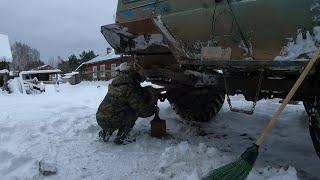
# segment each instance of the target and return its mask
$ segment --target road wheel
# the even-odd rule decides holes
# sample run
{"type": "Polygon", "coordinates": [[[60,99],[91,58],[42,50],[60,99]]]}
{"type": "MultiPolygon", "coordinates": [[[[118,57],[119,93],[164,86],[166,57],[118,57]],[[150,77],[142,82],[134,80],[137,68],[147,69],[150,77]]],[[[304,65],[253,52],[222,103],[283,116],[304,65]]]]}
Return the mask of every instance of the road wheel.
{"type": "Polygon", "coordinates": [[[309,116],[309,129],[311,138],[313,142],[314,147],[320,159],[320,101],[318,100],[313,101],[315,102],[304,102],[304,105],[307,112],[309,116]]]}
{"type": "Polygon", "coordinates": [[[181,88],[179,89],[175,89],[168,92],[168,99],[176,113],[184,119],[189,121],[204,122],[211,120],[221,109],[225,99],[225,94],[220,92],[216,92],[211,88],[181,88]]]}

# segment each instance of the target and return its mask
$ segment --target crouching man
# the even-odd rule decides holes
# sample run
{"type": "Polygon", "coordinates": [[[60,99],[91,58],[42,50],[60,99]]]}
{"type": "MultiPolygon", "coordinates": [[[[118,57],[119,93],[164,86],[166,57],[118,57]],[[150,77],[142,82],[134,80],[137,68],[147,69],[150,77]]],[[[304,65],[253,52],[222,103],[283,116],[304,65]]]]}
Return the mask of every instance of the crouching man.
{"type": "Polygon", "coordinates": [[[136,120],[140,117],[144,118],[149,117],[155,114],[157,110],[156,103],[157,103],[156,92],[153,88],[149,87],[142,88],[140,84],[144,79],[136,72],[132,69],[127,69],[127,67],[124,63],[119,66],[120,73],[113,81],[109,86],[107,95],[106,96],[100,105],[98,110],[96,114],[96,118],[99,125],[103,130],[99,132],[99,137],[103,139],[104,141],[108,141],[110,137],[114,131],[118,130],[117,136],[114,141],[114,143],[119,144],[123,144],[127,136],[135,124],[136,120]]]}

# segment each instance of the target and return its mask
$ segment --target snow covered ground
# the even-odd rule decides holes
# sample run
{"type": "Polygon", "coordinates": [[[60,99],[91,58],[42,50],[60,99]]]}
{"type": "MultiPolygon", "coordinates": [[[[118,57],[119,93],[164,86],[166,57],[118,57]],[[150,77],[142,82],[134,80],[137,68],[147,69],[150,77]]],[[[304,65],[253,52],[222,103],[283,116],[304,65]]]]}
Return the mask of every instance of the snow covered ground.
{"type": "MultiPolygon", "coordinates": [[[[103,143],[97,140],[97,133],[99,129],[95,119],[95,114],[100,103],[107,92],[108,82],[83,82],[75,87],[67,84],[61,85],[58,93],[54,86],[47,86],[46,94],[36,95],[6,94],[0,92],[0,179],[137,179],[141,180],[158,179],[198,179],[210,170],[229,162],[235,158],[252,143],[277,107],[276,101],[263,101],[259,103],[255,114],[251,116],[229,112],[226,103],[219,114],[212,122],[201,124],[202,128],[207,132],[208,136],[198,136],[196,128],[180,119],[171,108],[168,102],[159,103],[161,118],[166,119],[169,136],[163,139],[154,139],[149,136],[149,123],[152,118],[139,119],[130,135],[137,140],[131,144],[118,146],[111,143],[103,143]],[[55,175],[47,177],[39,175],[38,167],[39,161],[54,164],[59,172],[55,175]]],[[[271,180],[320,179],[319,160],[314,151],[307,130],[307,117],[302,105],[288,107],[260,153],[257,163],[248,180],[266,179],[271,180]]],[[[245,104],[240,97],[234,97],[235,106],[241,106],[245,104]]]]}

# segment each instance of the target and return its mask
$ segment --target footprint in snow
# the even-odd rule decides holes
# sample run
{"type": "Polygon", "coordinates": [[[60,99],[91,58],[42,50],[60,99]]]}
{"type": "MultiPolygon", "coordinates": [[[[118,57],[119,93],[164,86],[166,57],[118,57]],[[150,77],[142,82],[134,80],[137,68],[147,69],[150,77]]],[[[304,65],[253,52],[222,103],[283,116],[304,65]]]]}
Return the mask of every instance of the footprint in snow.
{"type": "Polygon", "coordinates": [[[31,158],[20,156],[22,157],[16,157],[12,156],[12,158],[8,161],[6,161],[10,164],[6,167],[4,167],[0,169],[0,174],[4,175],[13,174],[19,174],[20,170],[21,169],[28,165],[28,164],[32,166],[33,163],[31,162],[32,160],[31,158]]]}

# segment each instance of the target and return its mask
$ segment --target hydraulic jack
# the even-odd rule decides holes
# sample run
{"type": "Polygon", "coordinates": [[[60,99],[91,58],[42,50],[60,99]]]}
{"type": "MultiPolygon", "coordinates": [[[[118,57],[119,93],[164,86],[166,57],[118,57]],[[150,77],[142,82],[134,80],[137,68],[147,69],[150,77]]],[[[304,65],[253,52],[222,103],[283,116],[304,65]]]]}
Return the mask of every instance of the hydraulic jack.
{"type": "Polygon", "coordinates": [[[160,119],[159,114],[159,107],[158,110],[153,119],[150,123],[151,123],[151,136],[154,137],[159,138],[163,137],[167,134],[166,131],[166,121],[162,119],[160,119]]]}

